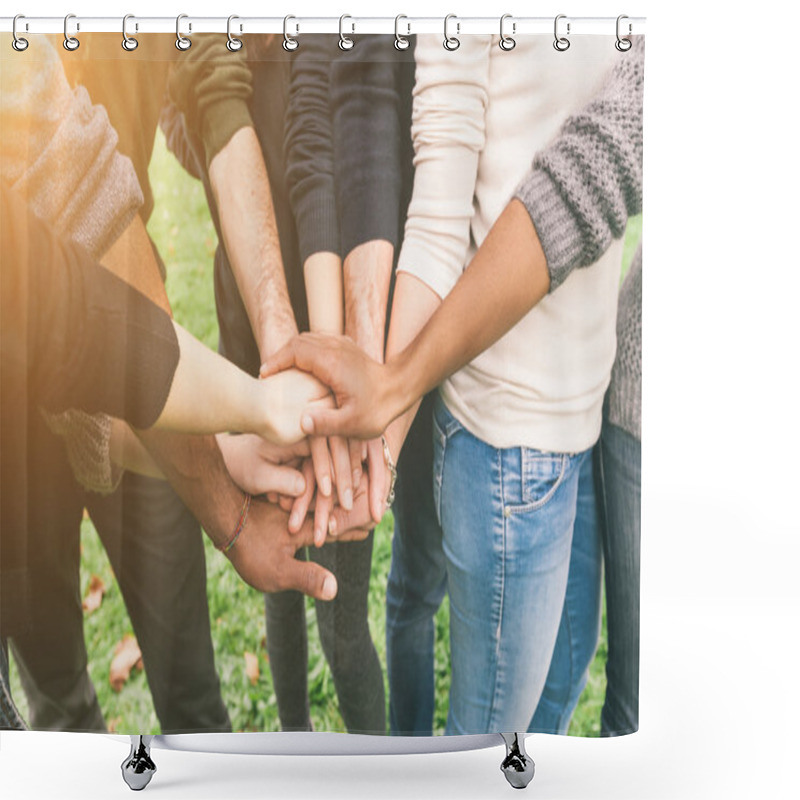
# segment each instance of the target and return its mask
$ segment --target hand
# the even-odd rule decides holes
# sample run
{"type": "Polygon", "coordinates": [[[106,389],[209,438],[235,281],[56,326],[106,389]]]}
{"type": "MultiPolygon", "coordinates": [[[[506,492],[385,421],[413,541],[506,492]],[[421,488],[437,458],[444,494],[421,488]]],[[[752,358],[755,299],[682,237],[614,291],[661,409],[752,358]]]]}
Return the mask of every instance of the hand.
{"type": "Polygon", "coordinates": [[[329,387],[335,396],[337,409],[329,405],[308,407],[303,411],[301,424],[304,434],[337,435],[359,438],[373,438],[380,435],[391,421],[403,408],[393,408],[397,403],[388,380],[390,368],[370,358],[356,344],[346,337],[320,334],[303,334],[292,340],[278,352],[270,357],[261,369],[261,377],[271,376],[293,367],[309,372],[329,387]]]}
{"type": "Polygon", "coordinates": [[[267,440],[280,445],[287,445],[295,443],[305,438],[305,432],[301,429],[300,422],[301,413],[303,409],[313,410],[333,407],[333,399],[328,388],[310,374],[296,369],[287,369],[277,374],[274,374],[263,381],[264,403],[264,430],[258,432],[267,440]]]}
{"type": "Polygon", "coordinates": [[[299,469],[302,458],[310,454],[308,440],[303,440],[293,445],[282,447],[271,443],[254,434],[225,434],[218,434],[216,438],[228,471],[236,484],[243,490],[254,496],[266,494],[273,503],[281,496],[295,498],[303,494],[306,487],[305,479],[299,469]]]}
{"type": "Polygon", "coordinates": [[[339,589],[334,575],[314,562],[296,560],[295,555],[297,550],[312,543],[310,523],[306,524],[301,532],[293,536],[288,533],[288,515],[276,506],[254,499],[251,503],[245,527],[227,556],[241,577],[252,587],[262,592],[272,592],[295,589],[319,600],[332,600],[339,589]]]}
{"type": "MultiPolygon", "coordinates": [[[[251,586],[261,592],[272,592],[294,589],[320,600],[333,600],[338,590],[337,580],[333,574],[314,562],[296,560],[296,550],[314,543],[310,520],[306,522],[299,533],[295,535],[288,534],[288,514],[276,506],[254,499],[251,504],[246,524],[240,536],[227,555],[239,575],[251,586]]],[[[363,540],[369,532],[355,528],[342,533],[336,540],[343,541],[363,540]]]]}
{"type": "Polygon", "coordinates": [[[369,445],[378,444],[380,460],[370,459],[369,464],[359,487],[355,492],[353,508],[349,511],[337,506],[330,517],[329,532],[331,538],[338,540],[344,535],[358,531],[368,534],[381,520],[386,509],[386,500],[390,483],[390,476],[383,457],[382,443],[378,440],[371,440],[369,445]]]}

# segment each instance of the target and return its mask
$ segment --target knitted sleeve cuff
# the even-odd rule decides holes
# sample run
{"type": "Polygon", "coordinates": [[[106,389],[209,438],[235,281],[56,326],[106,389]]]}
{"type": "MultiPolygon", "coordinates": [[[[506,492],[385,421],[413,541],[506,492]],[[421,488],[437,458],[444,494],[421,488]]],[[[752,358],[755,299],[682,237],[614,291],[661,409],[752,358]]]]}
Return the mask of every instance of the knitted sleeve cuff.
{"type": "Polygon", "coordinates": [[[544,252],[550,279],[550,292],[554,291],[568,276],[579,260],[583,251],[583,240],[577,219],[560,192],[556,184],[545,171],[534,168],[517,188],[515,195],[524,205],[532,220],[544,252]]]}
{"type": "Polygon", "coordinates": [[[247,100],[235,96],[220,99],[207,109],[203,119],[202,132],[207,168],[218,153],[227,145],[230,140],[240,129],[254,126],[247,100]]]}
{"type": "Polygon", "coordinates": [[[304,263],[309,256],[319,252],[330,252],[340,256],[341,250],[338,216],[332,189],[325,191],[306,191],[295,198],[294,208],[298,233],[300,262],[304,263]]]}

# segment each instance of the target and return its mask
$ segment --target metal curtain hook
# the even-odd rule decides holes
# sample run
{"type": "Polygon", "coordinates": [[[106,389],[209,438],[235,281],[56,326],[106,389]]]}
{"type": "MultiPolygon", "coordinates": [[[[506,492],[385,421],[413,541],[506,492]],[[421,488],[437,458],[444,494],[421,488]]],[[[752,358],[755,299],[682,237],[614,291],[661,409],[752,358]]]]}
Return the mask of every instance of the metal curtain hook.
{"type": "MultiPolygon", "coordinates": [[[[506,35],[504,27],[506,19],[512,19],[512,14],[504,14],[500,20],[500,38],[499,45],[502,50],[507,51],[513,50],[516,45],[515,39],[511,36],[506,35]]],[[[512,20],[512,33],[516,33],[516,25],[512,20]]]]}
{"type": "MultiPolygon", "coordinates": [[[[134,15],[130,14],[126,14],[123,18],[122,27],[122,32],[123,38],[121,44],[122,48],[128,52],[135,50],[138,46],[138,41],[136,38],[128,36],[127,31],[127,21],[130,19],[135,19],[134,15]]],[[[134,28],[138,30],[138,25],[134,28]]]]}
{"type": "MultiPolygon", "coordinates": [[[[15,51],[20,52],[26,50],[29,45],[28,40],[17,35],[17,24],[20,19],[25,19],[25,15],[19,14],[14,16],[12,26],[12,46],[15,51]]],[[[27,22],[26,24],[26,31],[27,29],[27,22]]]]}
{"type": "MultiPolygon", "coordinates": [[[[240,18],[236,15],[232,15],[228,17],[227,28],[227,41],[226,45],[229,51],[236,52],[242,48],[244,44],[243,40],[233,36],[231,32],[231,25],[232,21],[240,18]]],[[[240,27],[240,33],[241,31],[241,25],[240,27]]]]}
{"type": "MultiPolygon", "coordinates": [[[[76,14],[67,14],[64,19],[64,37],[63,46],[65,50],[72,51],[77,50],[80,45],[79,39],[68,34],[68,24],[70,19],[76,19],[76,14]]],[[[76,24],[76,30],[79,30],[79,25],[76,24]]]]}
{"type": "Polygon", "coordinates": [[[395,40],[394,45],[397,50],[402,51],[406,50],[411,45],[406,35],[410,35],[410,24],[407,24],[408,32],[405,36],[400,34],[399,31],[399,24],[401,19],[408,19],[406,15],[400,14],[395,19],[395,40]]]}
{"type": "MultiPolygon", "coordinates": [[[[449,14],[445,17],[444,24],[444,37],[443,46],[449,51],[456,51],[460,46],[460,40],[455,36],[449,36],[448,32],[450,19],[457,19],[456,14],[449,14]]],[[[460,33],[460,23],[456,20],[456,34],[460,33]]]]}
{"type": "MultiPolygon", "coordinates": [[[[339,24],[339,36],[340,38],[338,43],[340,50],[347,51],[352,49],[355,43],[354,40],[344,35],[343,29],[344,21],[352,18],[349,14],[345,14],[340,17],[339,24]]],[[[356,27],[352,24],[352,31],[356,27]]]]}
{"type": "MultiPolygon", "coordinates": [[[[185,51],[191,47],[191,39],[183,36],[180,29],[181,20],[189,18],[187,14],[179,14],[176,19],[176,40],[175,45],[178,50],[185,51]]],[[[189,25],[189,32],[191,32],[191,22],[189,25]]]]}
{"type": "MultiPolygon", "coordinates": [[[[566,51],[570,46],[570,41],[565,37],[559,35],[558,26],[559,28],[559,20],[566,19],[566,15],[560,14],[555,17],[554,24],[554,41],[553,45],[556,50],[560,52],[566,51]]],[[[568,36],[570,32],[570,23],[567,21],[566,32],[568,36]]]]}
{"type": "MultiPolygon", "coordinates": [[[[296,18],[290,14],[284,17],[283,34],[284,39],[283,43],[283,47],[286,51],[291,52],[297,49],[299,45],[298,39],[294,36],[291,36],[288,32],[288,24],[290,20],[295,20],[296,18]]],[[[299,24],[296,28],[299,34],[299,24]]]]}
{"type": "MultiPolygon", "coordinates": [[[[617,17],[616,26],[616,39],[615,46],[618,51],[622,52],[626,52],[631,49],[632,45],[630,38],[623,38],[620,33],[622,20],[626,20],[629,19],[627,15],[621,15],[617,17]]],[[[628,25],[628,36],[632,31],[632,27],[630,23],[628,25]]]]}

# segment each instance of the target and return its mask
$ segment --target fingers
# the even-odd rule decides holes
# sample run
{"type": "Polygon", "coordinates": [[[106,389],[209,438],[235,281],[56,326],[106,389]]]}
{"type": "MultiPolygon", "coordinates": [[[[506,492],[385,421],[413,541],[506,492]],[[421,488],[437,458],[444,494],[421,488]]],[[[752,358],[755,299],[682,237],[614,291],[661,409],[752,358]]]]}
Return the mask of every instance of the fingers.
{"type": "Polygon", "coordinates": [[[329,384],[332,369],[331,356],[338,348],[338,337],[330,335],[307,333],[296,337],[276,353],[267,359],[260,369],[260,377],[264,378],[292,367],[296,367],[304,372],[308,372],[324,382],[329,384]]]}
{"type": "Polygon", "coordinates": [[[330,437],[329,442],[330,450],[334,471],[339,504],[346,510],[351,510],[353,506],[353,477],[350,459],[350,453],[347,440],[340,437],[330,437]]]}
{"type": "Polygon", "coordinates": [[[331,464],[327,441],[324,438],[316,437],[310,441],[311,456],[314,468],[314,473],[318,490],[321,495],[329,498],[332,494],[331,464]]]}
{"type": "Polygon", "coordinates": [[[293,534],[299,532],[304,521],[312,500],[316,486],[314,474],[314,468],[311,460],[306,460],[302,466],[302,470],[305,480],[305,490],[295,501],[291,509],[288,525],[289,532],[293,534]]]}
{"type": "Polygon", "coordinates": [[[304,410],[301,419],[301,428],[306,435],[325,436],[339,435],[348,436],[358,432],[354,429],[351,410],[345,407],[333,408],[326,408],[312,407],[304,410]]]}
{"type": "Polygon", "coordinates": [[[385,461],[382,442],[378,439],[372,439],[367,444],[367,463],[370,477],[369,488],[369,506],[371,515],[376,524],[380,522],[386,509],[386,502],[389,486],[390,476],[385,461]]]}
{"type": "Polygon", "coordinates": [[[306,486],[306,481],[302,473],[291,467],[272,464],[264,461],[254,478],[255,485],[259,488],[258,494],[266,494],[276,496],[271,502],[277,502],[277,495],[284,495],[292,497],[298,497],[304,493],[306,486]]]}
{"type": "Polygon", "coordinates": [[[335,577],[332,573],[321,566],[311,561],[302,561],[292,558],[284,566],[284,575],[281,581],[285,589],[294,589],[300,591],[309,596],[319,600],[328,601],[334,599],[338,590],[338,585],[335,577]]]}
{"type": "Polygon", "coordinates": [[[319,548],[324,544],[328,531],[328,527],[330,515],[333,508],[333,497],[325,497],[318,494],[316,501],[314,515],[314,545],[319,548]]]}
{"type": "Polygon", "coordinates": [[[356,439],[348,439],[350,462],[352,470],[353,492],[357,491],[360,485],[363,471],[362,464],[365,459],[362,457],[363,443],[356,439]]]}
{"type": "Polygon", "coordinates": [[[295,339],[292,340],[267,359],[265,363],[261,365],[259,376],[262,379],[292,367],[296,365],[295,358],[294,345],[295,339]]]}

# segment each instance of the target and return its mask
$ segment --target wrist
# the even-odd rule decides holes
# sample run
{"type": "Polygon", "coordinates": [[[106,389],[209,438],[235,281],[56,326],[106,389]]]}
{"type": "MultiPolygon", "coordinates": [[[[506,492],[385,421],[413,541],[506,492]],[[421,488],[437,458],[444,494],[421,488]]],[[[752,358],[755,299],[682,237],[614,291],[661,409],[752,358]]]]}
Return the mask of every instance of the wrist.
{"type": "Polygon", "coordinates": [[[384,366],[385,378],[382,382],[384,396],[386,397],[386,406],[391,412],[391,420],[395,419],[407,411],[425,393],[423,388],[420,388],[420,377],[418,371],[414,369],[414,361],[407,349],[406,350],[387,360],[384,366]]]}

